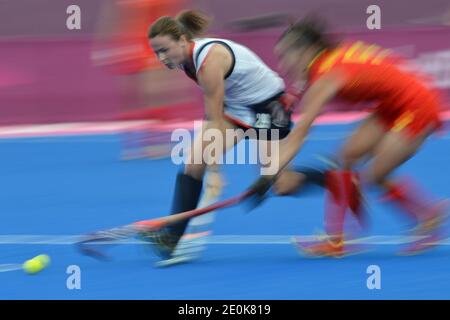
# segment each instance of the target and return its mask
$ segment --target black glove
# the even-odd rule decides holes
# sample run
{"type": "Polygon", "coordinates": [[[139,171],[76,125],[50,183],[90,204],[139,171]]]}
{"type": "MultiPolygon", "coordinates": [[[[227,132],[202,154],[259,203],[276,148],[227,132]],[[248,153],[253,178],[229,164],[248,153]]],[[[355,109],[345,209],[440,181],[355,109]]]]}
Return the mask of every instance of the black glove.
{"type": "Polygon", "coordinates": [[[249,189],[252,193],[252,194],[249,198],[249,199],[248,203],[250,208],[249,209],[251,210],[258,206],[265,200],[266,196],[266,194],[268,191],[272,186],[275,181],[274,177],[261,176],[261,177],[254,182],[249,188],[249,189]]]}
{"type": "Polygon", "coordinates": [[[270,189],[274,182],[274,179],[271,177],[262,176],[254,182],[250,187],[250,191],[251,189],[255,195],[256,194],[261,197],[264,197],[268,190],[270,189]]]}

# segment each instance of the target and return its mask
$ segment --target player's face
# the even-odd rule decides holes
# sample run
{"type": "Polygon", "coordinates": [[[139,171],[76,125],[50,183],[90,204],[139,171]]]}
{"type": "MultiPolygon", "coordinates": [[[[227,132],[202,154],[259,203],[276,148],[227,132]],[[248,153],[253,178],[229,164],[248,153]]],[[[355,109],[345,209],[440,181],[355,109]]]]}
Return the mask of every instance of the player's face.
{"type": "Polygon", "coordinates": [[[160,61],[167,67],[170,69],[173,69],[180,65],[184,63],[186,59],[186,42],[183,36],[180,40],[175,40],[170,36],[164,35],[162,36],[157,36],[151,39],[150,40],[150,45],[160,61]]]}
{"type": "Polygon", "coordinates": [[[275,53],[278,58],[280,71],[290,79],[295,81],[305,79],[306,75],[306,71],[307,65],[304,48],[294,48],[287,42],[283,40],[277,45],[275,49],[275,53]]]}

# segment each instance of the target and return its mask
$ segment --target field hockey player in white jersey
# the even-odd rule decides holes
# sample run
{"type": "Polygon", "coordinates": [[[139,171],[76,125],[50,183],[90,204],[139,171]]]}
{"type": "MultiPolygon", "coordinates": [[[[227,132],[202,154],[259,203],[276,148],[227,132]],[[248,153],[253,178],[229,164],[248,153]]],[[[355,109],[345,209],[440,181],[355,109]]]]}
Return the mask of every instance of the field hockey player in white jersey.
{"type": "MultiPolygon", "coordinates": [[[[205,117],[201,132],[196,136],[184,167],[184,171],[178,174],[174,191],[171,214],[192,210],[198,205],[203,186],[203,179],[207,169],[217,176],[216,182],[220,184],[220,176],[217,172],[220,154],[214,155],[215,159],[203,159],[203,151],[207,144],[202,137],[211,128],[222,134],[224,145],[223,152],[235,145],[239,139],[226,139],[226,130],[239,130],[244,133],[250,130],[255,133],[254,138],[265,143],[286,137],[290,131],[292,107],[295,100],[292,96],[285,93],[285,84],[278,74],[272,70],[253,52],[249,48],[229,40],[214,38],[201,38],[210,22],[209,18],[199,11],[183,11],[176,17],[165,16],[158,19],[149,29],[148,37],[152,48],[160,61],[170,69],[180,69],[201,87],[204,97],[205,117]],[[199,164],[192,160],[196,152],[200,152],[202,160],[199,164]]],[[[157,232],[145,235],[164,259],[170,259],[186,229],[189,220],[157,232]]],[[[285,170],[277,181],[289,180],[296,173],[285,170]]]]}

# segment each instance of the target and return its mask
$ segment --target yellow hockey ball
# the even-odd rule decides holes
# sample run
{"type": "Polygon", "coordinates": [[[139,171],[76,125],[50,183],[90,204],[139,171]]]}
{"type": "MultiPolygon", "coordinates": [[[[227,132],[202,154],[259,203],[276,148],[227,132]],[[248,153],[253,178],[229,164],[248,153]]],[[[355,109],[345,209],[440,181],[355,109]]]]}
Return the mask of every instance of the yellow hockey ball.
{"type": "Polygon", "coordinates": [[[50,258],[46,255],[40,255],[26,261],[23,265],[23,269],[26,273],[31,274],[35,274],[41,271],[46,268],[49,264],[50,262],[50,258]]]}

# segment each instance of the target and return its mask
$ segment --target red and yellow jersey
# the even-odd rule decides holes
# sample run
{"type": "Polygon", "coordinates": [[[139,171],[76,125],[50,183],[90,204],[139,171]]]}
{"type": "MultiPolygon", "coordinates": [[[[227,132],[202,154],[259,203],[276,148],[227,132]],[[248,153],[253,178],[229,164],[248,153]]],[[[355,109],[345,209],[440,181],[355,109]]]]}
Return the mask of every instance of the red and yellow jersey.
{"type": "Polygon", "coordinates": [[[381,105],[390,104],[392,108],[404,103],[412,96],[429,93],[429,89],[424,85],[424,79],[410,72],[401,69],[403,62],[400,58],[392,56],[390,50],[382,48],[376,45],[368,44],[359,41],[357,42],[344,44],[332,50],[327,50],[319,53],[309,66],[310,83],[314,82],[322,75],[329,72],[337,71],[345,77],[345,86],[338,92],[338,97],[350,102],[378,101],[381,105]]]}
{"type": "Polygon", "coordinates": [[[383,118],[392,120],[393,123],[399,122],[402,126],[413,121],[417,121],[419,117],[424,118],[425,115],[437,123],[440,106],[437,95],[428,85],[426,78],[406,69],[406,62],[398,57],[394,56],[389,50],[372,44],[367,44],[360,41],[351,43],[345,43],[331,50],[325,50],[319,53],[308,66],[309,74],[309,84],[311,84],[323,75],[330,72],[337,72],[344,77],[344,85],[337,94],[337,98],[349,103],[368,102],[376,102],[375,111],[379,112],[383,118]]]}

